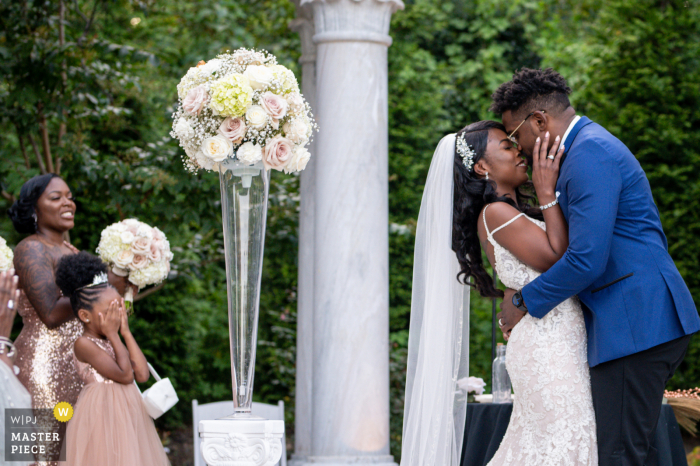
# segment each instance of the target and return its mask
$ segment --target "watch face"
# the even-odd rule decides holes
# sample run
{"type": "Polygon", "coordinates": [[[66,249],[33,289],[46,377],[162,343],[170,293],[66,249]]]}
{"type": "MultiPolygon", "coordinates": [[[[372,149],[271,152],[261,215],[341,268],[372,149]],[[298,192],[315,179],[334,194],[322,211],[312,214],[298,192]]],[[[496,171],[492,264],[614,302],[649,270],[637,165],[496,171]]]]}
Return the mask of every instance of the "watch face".
{"type": "Polygon", "coordinates": [[[521,297],[520,293],[517,293],[513,296],[512,300],[513,304],[517,307],[520,307],[522,303],[522,295],[521,297]]]}

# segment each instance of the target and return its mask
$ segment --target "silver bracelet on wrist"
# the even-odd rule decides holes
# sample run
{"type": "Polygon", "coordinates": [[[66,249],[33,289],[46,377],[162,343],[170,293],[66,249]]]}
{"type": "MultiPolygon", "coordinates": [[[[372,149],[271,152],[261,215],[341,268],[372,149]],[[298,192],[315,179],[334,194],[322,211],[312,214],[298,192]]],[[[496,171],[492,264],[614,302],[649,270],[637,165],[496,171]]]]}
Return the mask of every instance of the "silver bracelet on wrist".
{"type": "Polygon", "coordinates": [[[539,206],[540,210],[543,211],[552,207],[559,203],[558,202],[559,193],[557,191],[555,200],[543,206],[539,206]]]}
{"type": "Polygon", "coordinates": [[[16,348],[10,339],[6,337],[0,337],[0,355],[5,355],[9,358],[13,359],[16,353],[16,348]],[[6,347],[7,349],[9,351],[6,351],[6,347]]]}

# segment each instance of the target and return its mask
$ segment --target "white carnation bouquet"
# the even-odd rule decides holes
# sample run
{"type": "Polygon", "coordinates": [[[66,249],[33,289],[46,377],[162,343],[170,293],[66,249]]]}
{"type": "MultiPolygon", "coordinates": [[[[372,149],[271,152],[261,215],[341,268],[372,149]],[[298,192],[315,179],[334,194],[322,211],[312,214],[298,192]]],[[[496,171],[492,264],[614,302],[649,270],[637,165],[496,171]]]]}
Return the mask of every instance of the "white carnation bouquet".
{"type": "Polygon", "coordinates": [[[265,168],[291,173],[303,170],[311,157],[306,147],[317,127],[308,104],[300,93],[298,83],[292,71],[277,63],[276,58],[269,53],[240,48],[232,53],[221,54],[208,62],[201,61],[196,67],[190,68],[177,87],[179,104],[173,116],[173,129],[171,136],[178,139],[187,156],[183,160],[187,168],[194,172],[201,169],[218,171],[222,162],[232,160],[252,165],[262,161],[265,168]]]}
{"type": "Polygon", "coordinates": [[[8,271],[13,268],[13,252],[7,244],[4,238],[0,237],[0,273],[8,271]]]}
{"type": "MultiPolygon", "coordinates": [[[[100,241],[96,252],[103,261],[108,263],[114,274],[123,277],[128,277],[128,281],[137,286],[140,290],[146,286],[160,283],[168,276],[170,269],[170,263],[173,257],[168,240],[161,230],[134,219],[127,219],[109,226],[102,231],[100,241]]],[[[129,302],[133,301],[133,295],[130,288],[126,291],[125,300],[129,302]]]]}

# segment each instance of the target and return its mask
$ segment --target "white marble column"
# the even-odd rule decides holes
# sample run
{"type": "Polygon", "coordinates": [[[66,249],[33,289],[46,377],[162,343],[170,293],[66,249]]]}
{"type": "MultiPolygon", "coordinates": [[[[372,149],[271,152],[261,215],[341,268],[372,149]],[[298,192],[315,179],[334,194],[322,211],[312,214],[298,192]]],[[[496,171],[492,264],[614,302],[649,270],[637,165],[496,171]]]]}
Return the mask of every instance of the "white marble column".
{"type": "MultiPolygon", "coordinates": [[[[295,402],[295,447],[292,457],[294,465],[304,461],[311,453],[312,423],[313,312],[314,288],[314,218],[315,200],[314,195],[315,145],[313,141],[309,147],[312,157],[305,170],[301,172],[300,181],[299,249],[298,258],[297,317],[296,391],[295,402]]],[[[300,6],[300,0],[294,0],[297,10],[297,18],[289,23],[290,28],[298,33],[301,40],[302,54],[300,61],[302,68],[301,82],[302,92],[314,111],[316,107],[316,47],[313,41],[314,30],[312,9],[310,5],[300,6]]]]}
{"type": "Polygon", "coordinates": [[[301,4],[313,4],[316,51],[316,116],[320,129],[315,144],[314,191],[315,195],[313,348],[311,453],[305,461],[310,464],[345,465],[350,463],[395,464],[389,453],[388,284],[388,131],[387,49],[391,42],[388,32],[391,15],[404,4],[399,0],[301,0],[301,4]]]}

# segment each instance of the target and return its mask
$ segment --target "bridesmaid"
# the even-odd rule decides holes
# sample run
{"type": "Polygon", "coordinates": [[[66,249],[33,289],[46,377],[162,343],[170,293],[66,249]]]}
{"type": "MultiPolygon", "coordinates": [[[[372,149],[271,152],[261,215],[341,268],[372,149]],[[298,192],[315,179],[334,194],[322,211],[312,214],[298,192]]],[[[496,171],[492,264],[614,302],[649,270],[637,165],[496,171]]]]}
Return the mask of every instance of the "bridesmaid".
{"type": "MultiPolygon", "coordinates": [[[[76,208],[71,190],[62,178],[54,174],[46,174],[33,177],[22,186],[19,198],[7,212],[17,232],[29,235],[18,244],[14,251],[14,262],[21,292],[18,311],[23,320],[23,327],[15,343],[18,355],[15,363],[20,369],[18,377],[32,396],[33,408],[53,408],[60,400],[74,405],[83,386],[73,362],[73,344],[82,333],[82,325],[72,312],[69,297],[63,297],[55,282],[55,267],[62,256],[78,253],[77,249],[63,239],[65,233],[73,228],[76,208]]],[[[110,281],[122,294],[126,286],[126,279],[110,275],[110,281]]]]}

